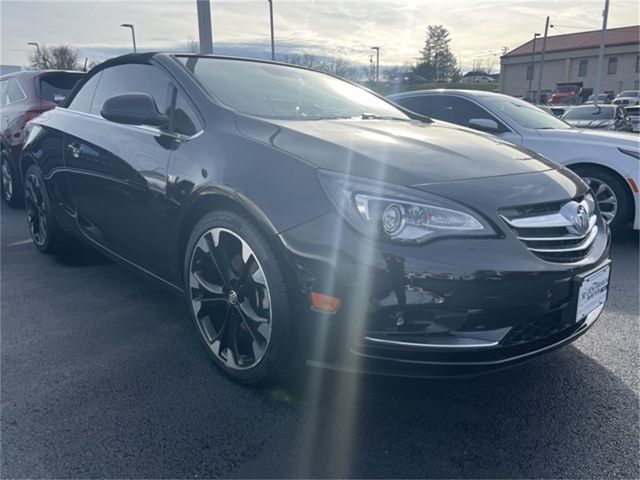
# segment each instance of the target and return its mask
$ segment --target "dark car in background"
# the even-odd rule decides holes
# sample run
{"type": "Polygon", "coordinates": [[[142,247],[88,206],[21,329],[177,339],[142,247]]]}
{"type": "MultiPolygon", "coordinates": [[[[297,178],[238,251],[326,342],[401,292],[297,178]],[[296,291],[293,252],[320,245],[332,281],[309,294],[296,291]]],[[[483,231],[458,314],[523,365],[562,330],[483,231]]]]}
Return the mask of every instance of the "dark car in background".
{"type": "Polygon", "coordinates": [[[574,107],[567,111],[562,117],[563,120],[574,127],[579,128],[599,129],[619,131],[631,131],[631,126],[625,110],[622,106],[616,105],[583,105],[574,107]]]}
{"type": "Polygon", "coordinates": [[[0,77],[0,134],[1,178],[2,197],[5,202],[13,207],[21,206],[23,199],[23,192],[21,178],[18,169],[18,161],[24,140],[24,128],[26,123],[38,115],[63,103],[77,83],[83,77],[83,72],[48,70],[50,71],[24,71],[12,73],[0,77]]]}
{"type": "Polygon", "coordinates": [[[186,300],[197,334],[214,362],[236,381],[248,383],[289,373],[304,360],[315,366],[398,375],[470,375],[510,366],[571,342],[588,330],[604,308],[608,287],[610,234],[592,194],[577,176],[543,158],[494,137],[417,116],[356,85],[310,69],[256,60],[179,54],[135,54],[107,61],[88,73],[66,107],[47,112],[31,122],[20,165],[26,186],[26,212],[33,243],[46,254],[78,238],[170,289],[186,300]]]}

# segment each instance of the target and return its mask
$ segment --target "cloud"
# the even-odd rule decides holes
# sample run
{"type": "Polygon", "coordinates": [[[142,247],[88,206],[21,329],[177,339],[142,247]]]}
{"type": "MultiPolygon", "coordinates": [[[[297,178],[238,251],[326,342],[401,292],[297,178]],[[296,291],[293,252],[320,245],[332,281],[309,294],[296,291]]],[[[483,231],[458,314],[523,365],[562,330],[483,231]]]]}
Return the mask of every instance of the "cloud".
{"type": "MultiPolygon", "coordinates": [[[[442,24],[450,30],[453,50],[465,68],[469,68],[475,57],[497,58],[502,47],[514,48],[528,40],[533,32],[543,29],[545,15],[552,13],[552,23],[557,25],[552,34],[599,28],[603,0],[544,0],[533,2],[529,0],[460,0],[456,2],[447,0],[274,0],[276,47],[280,53],[307,52],[322,55],[342,55],[357,63],[367,64],[372,46],[381,46],[381,64],[413,63],[423,44],[427,24],[442,24]]],[[[135,24],[138,45],[141,50],[175,50],[185,45],[188,38],[198,38],[195,0],[150,1],[27,1],[1,0],[1,38],[0,61],[4,64],[25,64],[29,52],[28,41],[43,44],[68,44],[79,48],[82,55],[101,60],[113,53],[125,53],[131,48],[130,32],[118,26],[123,22],[135,24]]],[[[264,57],[269,50],[269,26],[267,0],[213,0],[212,5],[214,49],[221,53],[264,57]]],[[[635,0],[618,0],[612,3],[609,23],[611,27],[627,25],[638,18],[640,8],[635,0]]]]}

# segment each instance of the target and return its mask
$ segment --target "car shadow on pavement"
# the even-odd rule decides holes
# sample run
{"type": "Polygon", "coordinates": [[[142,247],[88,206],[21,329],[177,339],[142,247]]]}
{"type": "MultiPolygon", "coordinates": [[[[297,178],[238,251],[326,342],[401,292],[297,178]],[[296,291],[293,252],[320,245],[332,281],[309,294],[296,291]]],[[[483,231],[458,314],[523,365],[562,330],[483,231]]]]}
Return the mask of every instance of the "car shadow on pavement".
{"type": "Polygon", "coordinates": [[[115,262],[103,255],[95,249],[78,241],[73,241],[62,246],[56,254],[56,262],[67,267],[88,267],[107,264],[115,264],[115,262]]]}
{"type": "Polygon", "coordinates": [[[428,380],[351,375],[317,370],[308,372],[308,381],[291,391],[300,411],[296,431],[286,436],[290,441],[272,447],[274,458],[263,464],[259,457],[251,466],[234,472],[234,476],[282,477],[477,478],[617,478],[638,478],[640,474],[639,457],[623,448],[637,448],[638,428],[638,395],[614,374],[572,345],[562,350],[509,369],[468,379],[428,380]],[[278,452],[291,452],[278,459],[278,452]]]}

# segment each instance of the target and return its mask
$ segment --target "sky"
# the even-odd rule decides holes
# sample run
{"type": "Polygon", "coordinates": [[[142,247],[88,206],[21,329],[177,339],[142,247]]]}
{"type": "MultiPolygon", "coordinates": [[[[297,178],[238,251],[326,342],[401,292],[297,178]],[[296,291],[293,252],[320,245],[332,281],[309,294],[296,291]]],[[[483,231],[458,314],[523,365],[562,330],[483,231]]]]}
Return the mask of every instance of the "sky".
{"type": "MultiPolygon", "coordinates": [[[[368,64],[371,46],[381,46],[380,66],[413,64],[424,43],[427,25],[440,24],[449,29],[452,49],[465,72],[470,69],[476,59],[492,65],[496,73],[499,69],[499,56],[503,47],[513,49],[529,40],[535,32],[543,32],[546,15],[552,15],[550,35],[601,28],[603,0],[273,0],[277,54],[309,52],[318,55],[339,55],[359,64],[368,64]]],[[[185,50],[189,40],[198,38],[195,0],[81,0],[69,1],[47,0],[0,0],[0,64],[26,65],[28,56],[34,47],[27,46],[27,42],[37,42],[41,45],[67,44],[79,49],[80,57],[98,61],[131,51],[131,31],[120,27],[120,23],[134,23],[139,51],[151,50],[168,51],[185,50]]],[[[215,53],[268,58],[270,50],[268,0],[211,0],[215,53]]],[[[611,0],[609,28],[640,24],[640,3],[636,0],[611,0]]]]}

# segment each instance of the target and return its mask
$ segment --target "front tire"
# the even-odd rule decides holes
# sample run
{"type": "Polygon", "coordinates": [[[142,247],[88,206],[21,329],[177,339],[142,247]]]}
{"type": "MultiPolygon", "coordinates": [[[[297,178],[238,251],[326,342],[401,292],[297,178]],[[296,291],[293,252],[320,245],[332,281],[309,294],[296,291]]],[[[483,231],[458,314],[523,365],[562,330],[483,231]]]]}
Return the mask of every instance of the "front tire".
{"type": "Polygon", "coordinates": [[[284,271],[269,238],[247,216],[231,211],[219,211],[205,215],[195,226],[188,241],[184,261],[184,271],[186,298],[196,330],[207,351],[219,368],[237,382],[251,384],[278,377],[293,370],[293,327],[290,298],[286,286],[284,271]]]}
{"type": "Polygon", "coordinates": [[[9,207],[14,208],[20,208],[23,204],[23,193],[19,179],[20,178],[16,171],[11,164],[9,153],[7,150],[3,150],[0,154],[0,168],[1,176],[2,198],[9,207]]]}
{"type": "Polygon", "coordinates": [[[612,234],[618,234],[624,231],[627,226],[632,208],[626,186],[619,178],[605,170],[596,167],[586,166],[573,169],[589,186],[593,192],[600,209],[601,214],[609,226],[612,234]]]}

